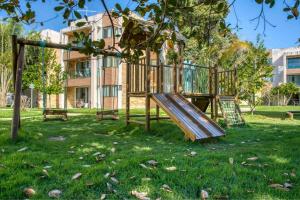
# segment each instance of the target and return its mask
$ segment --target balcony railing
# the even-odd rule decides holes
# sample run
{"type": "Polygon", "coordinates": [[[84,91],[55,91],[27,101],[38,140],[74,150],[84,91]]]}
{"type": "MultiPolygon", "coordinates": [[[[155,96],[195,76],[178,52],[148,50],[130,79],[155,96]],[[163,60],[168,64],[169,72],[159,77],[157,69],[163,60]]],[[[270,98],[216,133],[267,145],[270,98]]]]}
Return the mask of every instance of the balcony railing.
{"type": "Polygon", "coordinates": [[[69,70],[69,79],[85,78],[87,78],[91,77],[91,69],[87,68],[86,69],[80,70],[69,70]]]}

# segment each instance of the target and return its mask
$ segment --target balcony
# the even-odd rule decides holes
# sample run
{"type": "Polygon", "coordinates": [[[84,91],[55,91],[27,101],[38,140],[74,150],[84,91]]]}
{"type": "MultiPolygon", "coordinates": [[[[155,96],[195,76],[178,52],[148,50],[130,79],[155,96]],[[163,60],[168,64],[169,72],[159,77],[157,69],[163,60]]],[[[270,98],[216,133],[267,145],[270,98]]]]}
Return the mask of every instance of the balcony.
{"type": "Polygon", "coordinates": [[[86,69],[78,70],[69,70],[69,74],[68,72],[69,77],[67,78],[71,79],[86,78],[90,78],[91,76],[91,69],[89,68],[84,68],[86,69]]]}
{"type": "Polygon", "coordinates": [[[69,70],[68,77],[68,87],[75,87],[86,86],[90,86],[91,84],[91,70],[88,68],[86,68],[86,69],[78,71],[79,70],[69,70]]]}

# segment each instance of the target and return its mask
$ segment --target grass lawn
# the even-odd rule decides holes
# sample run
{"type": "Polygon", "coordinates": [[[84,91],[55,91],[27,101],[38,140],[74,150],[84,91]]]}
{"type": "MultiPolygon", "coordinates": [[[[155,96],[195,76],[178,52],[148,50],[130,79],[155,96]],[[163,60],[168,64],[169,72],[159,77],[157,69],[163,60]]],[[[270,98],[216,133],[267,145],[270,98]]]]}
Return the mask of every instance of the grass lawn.
{"type": "Polygon", "coordinates": [[[247,126],[240,128],[232,128],[225,130],[228,136],[203,143],[185,141],[182,133],[178,127],[169,121],[153,122],[151,132],[145,132],[143,126],[133,125],[126,127],[123,118],[118,121],[107,121],[97,122],[91,112],[84,111],[81,115],[71,116],[67,122],[53,121],[42,122],[41,111],[35,110],[22,113],[22,127],[19,140],[14,144],[9,138],[11,110],[0,110],[0,199],[22,199],[26,198],[23,193],[24,188],[31,187],[37,192],[32,199],[47,199],[49,190],[58,189],[62,191],[61,199],[99,199],[102,194],[106,194],[106,199],[132,199],[131,191],[144,192],[152,199],[200,199],[202,189],[207,191],[210,199],[300,199],[300,117],[295,117],[295,120],[283,120],[284,112],[288,110],[300,110],[300,107],[258,107],[255,115],[246,115],[247,126]],[[288,191],[283,188],[271,188],[270,184],[284,184],[289,183],[293,185],[288,191]],[[53,137],[63,136],[64,141],[52,141],[53,137]],[[149,159],[159,162],[154,166],[148,163],[149,159]],[[83,174],[77,179],[71,180],[76,173],[83,174]],[[171,191],[161,188],[164,184],[168,185],[171,191]],[[192,152],[196,152],[196,156],[190,156],[192,152]],[[25,151],[17,151],[25,147],[25,151]]]}

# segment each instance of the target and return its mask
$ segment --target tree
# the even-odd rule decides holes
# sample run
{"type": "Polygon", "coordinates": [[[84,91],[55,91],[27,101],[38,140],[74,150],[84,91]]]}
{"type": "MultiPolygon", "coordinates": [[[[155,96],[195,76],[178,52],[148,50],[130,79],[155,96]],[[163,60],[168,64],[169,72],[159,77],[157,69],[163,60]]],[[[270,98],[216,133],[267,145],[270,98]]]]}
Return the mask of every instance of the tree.
{"type": "MultiPolygon", "coordinates": [[[[33,83],[35,85],[35,89],[42,93],[44,92],[48,95],[49,99],[49,103],[51,107],[51,100],[50,96],[54,94],[56,95],[62,93],[64,88],[64,82],[66,78],[66,75],[64,71],[62,71],[62,67],[57,62],[56,53],[54,49],[50,49],[46,48],[44,50],[44,56],[41,47],[37,47],[27,46],[26,49],[26,58],[23,77],[22,81],[23,85],[23,89],[29,88],[29,85],[33,83]],[[45,68],[45,84],[44,84],[42,75],[43,67],[45,68]],[[45,65],[43,66],[43,59],[45,65]]],[[[28,36],[29,39],[37,40],[41,40],[40,33],[36,32],[31,32],[28,36]]]]}
{"type": "Polygon", "coordinates": [[[0,107],[2,107],[6,106],[6,96],[8,92],[12,87],[12,62],[11,55],[12,57],[11,42],[11,33],[15,32],[20,34],[22,32],[22,28],[19,24],[13,23],[11,20],[7,23],[0,23],[0,40],[1,44],[0,55],[0,107]]]}
{"type": "Polygon", "coordinates": [[[278,105],[282,103],[282,105],[288,105],[288,104],[293,96],[294,95],[300,92],[299,88],[298,88],[295,83],[290,83],[292,82],[288,83],[282,84],[276,87],[272,88],[271,93],[276,99],[277,96],[277,101],[278,105]]]}
{"type": "Polygon", "coordinates": [[[256,94],[261,91],[261,90],[272,75],[273,67],[269,63],[269,53],[265,47],[263,41],[258,36],[256,44],[249,43],[249,49],[240,56],[246,57],[238,64],[238,77],[239,75],[238,84],[238,96],[242,99],[247,100],[250,106],[252,114],[254,112],[255,108],[260,102],[260,98],[256,98],[256,94]]]}

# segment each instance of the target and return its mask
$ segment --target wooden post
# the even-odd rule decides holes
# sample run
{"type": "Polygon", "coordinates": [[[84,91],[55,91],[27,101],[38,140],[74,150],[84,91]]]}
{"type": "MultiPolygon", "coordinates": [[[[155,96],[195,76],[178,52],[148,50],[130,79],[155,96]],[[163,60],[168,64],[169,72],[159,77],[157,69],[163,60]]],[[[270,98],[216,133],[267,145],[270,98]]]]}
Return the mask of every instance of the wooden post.
{"type": "Polygon", "coordinates": [[[24,63],[24,55],[25,47],[21,43],[17,61],[17,68],[16,75],[15,92],[14,103],[13,116],[12,123],[11,134],[12,140],[16,140],[18,136],[18,132],[20,117],[20,110],[21,96],[22,78],[22,74],[24,63]]]}
{"type": "Polygon", "coordinates": [[[179,44],[179,67],[178,82],[179,80],[178,85],[178,92],[181,93],[183,92],[182,80],[183,76],[183,61],[184,63],[183,56],[183,44],[179,44]]]}
{"type": "MultiPolygon", "coordinates": [[[[18,52],[17,36],[16,35],[12,35],[11,39],[12,45],[12,58],[13,74],[13,88],[15,92],[16,77],[17,69],[18,52]]],[[[21,126],[21,122],[19,118],[19,120],[18,127],[20,128],[21,126]]]]}
{"type": "Polygon", "coordinates": [[[126,126],[130,125],[129,124],[130,116],[130,99],[129,95],[130,85],[130,76],[131,72],[130,67],[131,67],[130,63],[127,63],[126,68],[126,126]]]}
{"type": "Polygon", "coordinates": [[[177,66],[176,62],[174,62],[173,67],[173,88],[175,95],[177,92],[177,66]]]}
{"type": "Polygon", "coordinates": [[[218,97],[219,99],[218,94],[219,87],[218,80],[218,68],[216,65],[214,68],[214,74],[215,78],[214,76],[215,81],[214,86],[214,118],[212,118],[216,121],[217,121],[218,115],[218,97]]]}
{"type": "Polygon", "coordinates": [[[214,117],[214,101],[213,86],[212,78],[213,76],[213,71],[211,67],[209,67],[209,93],[210,97],[211,113],[211,119],[215,118],[214,117]]]}
{"type": "MultiPolygon", "coordinates": [[[[159,49],[156,53],[157,58],[156,63],[156,90],[157,88],[156,92],[159,93],[161,92],[160,87],[160,80],[161,82],[160,77],[160,53],[159,49]]],[[[156,115],[157,121],[159,121],[160,109],[158,105],[156,105],[156,115]]]]}
{"type": "Polygon", "coordinates": [[[146,52],[146,85],[146,104],[146,122],[145,127],[146,131],[149,131],[150,129],[150,94],[150,81],[151,77],[150,60],[150,49],[151,48],[147,47],[146,52]]]}
{"type": "Polygon", "coordinates": [[[18,51],[17,37],[16,35],[12,35],[11,39],[12,45],[12,58],[13,74],[13,86],[15,90],[16,75],[17,67],[18,51]]]}
{"type": "Polygon", "coordinates": [[[233,79],[234,83],[234,93],[235,99],[237,97],[238,89],[237,90],[238,86],[238,80],[239,82],[238,77],[237,68],[235,65],[234,70],[234,81],[233,79]]]}

